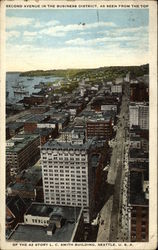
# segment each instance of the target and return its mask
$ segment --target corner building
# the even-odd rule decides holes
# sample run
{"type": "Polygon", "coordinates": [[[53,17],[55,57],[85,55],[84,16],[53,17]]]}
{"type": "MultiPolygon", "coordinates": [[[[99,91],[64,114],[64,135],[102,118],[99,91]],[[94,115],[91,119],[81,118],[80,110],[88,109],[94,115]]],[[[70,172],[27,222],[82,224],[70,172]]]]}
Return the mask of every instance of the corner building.
{"type": "Polygon", "coordinates": [[[93,205],[93,189],[94,185],[92,176],[91,157],[91,150],[94,145],[92,140],[90,140],[85,143],[81,144],[74,144],[66,142],[50,141],[44,145],[41,149],[42,174],[43,178],[44,198],[44,202],[47,204],[59,205],[79,207],[83,207],[84,222],[88,223],[91,221],[93,205]]]}

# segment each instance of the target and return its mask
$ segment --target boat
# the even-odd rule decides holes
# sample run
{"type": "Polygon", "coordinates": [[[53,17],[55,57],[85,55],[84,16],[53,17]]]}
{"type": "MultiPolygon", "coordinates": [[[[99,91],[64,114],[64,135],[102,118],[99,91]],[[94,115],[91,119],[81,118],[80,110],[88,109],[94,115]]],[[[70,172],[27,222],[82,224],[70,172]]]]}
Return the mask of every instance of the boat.
{"type": "Polygon", "coordinates": [[[29,91],[21,90],[20,89],[15,91],[14,92],[14,96],[20,95],[21,96],[28,96],[29,95],[29,91]]]}
{"type": "Polygon", "coordinates": [[[13,90],[14,89],[13,93],[14,91],[14,97],[17,97],[22,98],[26,96],[29,96],[29,91],[26,90],[26,86],[25,86],[21,84],[20,83],[19,81],[17,84],[17,85],[12,86],[13,90]]]}
{"type": "Polygon", "coordinates": [[[45,79],[49,79],[50,77],[51,76],[46,76],[45,79]]]}
{"type": "Polygon", "coordinates": [[[35,79],[33,78],[27,78],[27,80],[30,80],[28,81],[35,79]]]}
{"type": "Polygon", "coordinates": [[[39,84],[35,85],[34,84],[34,89],[41,89],[41,85],[39,84]]]}
{"type": "Polygon", "coordinates": [[[39,89],[43,88],[45,83],[44,82],[40,82],[39,84],[34,85],[34,89],[39,89]]]}

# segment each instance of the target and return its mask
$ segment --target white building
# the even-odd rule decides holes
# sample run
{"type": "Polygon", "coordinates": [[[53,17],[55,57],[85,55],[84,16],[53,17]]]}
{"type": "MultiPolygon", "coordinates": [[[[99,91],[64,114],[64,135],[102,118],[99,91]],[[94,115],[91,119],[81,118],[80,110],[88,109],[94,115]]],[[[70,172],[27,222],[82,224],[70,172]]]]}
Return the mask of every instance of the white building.
{"type": "Polygon", "coordinates": [[[50,204],[70,206],[76,206],[83,207],[84,219],[85,222],[89,223],[91,218],[91,211],[93,202],[92,195],[93,189],[92,172],[92,168],[90,162],[91,156],[91,152],[92,140],[80,145],[67,142],[50,141],[44,145],[41,150],[42,173],[43,179],[44,197],[44,201],[46,204],[50,204]]]}
{"type": "Polygon", "coordinates": [[[115,84],[119,84],[123,82],[123,77],[117,77],[115,81],[115,84]]]}
{"type": "Polygon", "coordinates": [[[139,103],[131,103],[130,107],[129,105],[130,121],[130,127],[131,129],[132,125],[139,125],[141,129],[147,129],[148,131],[149,127],[149,106],[147,104],[139,103]]]}
{"type": "Polygon", "coordinates": [[[131,81],[130,80],[130,73],[129,71],[126,75],[127,76],[123,79],[127,82],[131,81]]]}
{"type": "Polygon", "coordinates": [[[105,105],[101,105],[101,111],[111,111],[112,110],[116,112],[117,114],[117,105],[113,104],[103,104],[105,105]]]}
{"type": "Polygon", "coordinates": [[[135,105],[131,105],[129,106],[130,120],[130,127],[131,129],[132,125],[137,125],[138,127],[139,123],[139,107],[135,105]]]}
{"type": "Polygon", "coordinates": [[[111,93],[117,93],[121,94],[122,92],[122,85],[112,85],[111,88],[111,93]]]}

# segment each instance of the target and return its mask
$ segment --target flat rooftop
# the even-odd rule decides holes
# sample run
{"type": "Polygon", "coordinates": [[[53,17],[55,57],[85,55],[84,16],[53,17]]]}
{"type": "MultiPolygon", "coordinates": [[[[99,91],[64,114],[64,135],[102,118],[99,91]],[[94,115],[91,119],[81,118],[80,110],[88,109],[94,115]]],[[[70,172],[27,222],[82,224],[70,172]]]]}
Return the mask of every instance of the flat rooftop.
{"type": "Polygon", "coordinates": [[[29,209],[27,210],[26,215],[38,216],[47,217],[51,217],[52,215],[62,217],[64,221],[61,228],[56,228],[54,233],[51,235],[47,235],[47,227],[35,225],[26,224],[22,223],[23,224],[18,224],[15,230],[9,237],[9,241],[18,241],[39,242],[70,242],[75,228],[80,218],[80,216],[82,208],[78,207],[59,206],[53,205],[48,205],[40,203],[32,203],[29,209]]]}
{"type": "Polygon", "coordinates": [[[116,113],[116,112],[112,110],[113,111],[107,111],[99,112],[84,110],[79,116],[79,117],[83,117],[82,116],[87,119],[87,121],[93,122],[100,121],[105,122],[103,121],[108,121],[112,118],[115,117],[116,113]]]}
{"type": "Polygon", "coordinates": [[[38,166],[34,165],[34,166],[28,169],[24,170],[19,174],[18,174],[16,178],[21,180],[21,182],[10,183],[7,187],[11,188],[12,190],[27,191],[25,192],[34,191],[34,190],[35,187],[42,177],[42,173],[41,166],[38,166]]]}
{"type": "Polygon", "coordinates": [[[42,203],[38,203],[34,202],[35,203],[32,203],[28,210],[27,209],[26,215],[39,216],[45,217],[49,217],[53,215],[59,215],[68,220],[72,221],[76,218],[74,218],[75,213],[74,212],[76,212],[76,216],[80,216],[79,215],[81,208],[79,207],[75,207],[76,211],[74,209],[74,207],[70,206],[62,206],[46,204],[42,203]]]}
{"type": "Polygon", "coordinates": [[[13,241],[32,242],[70,242],[71,240],[72,235],[75,228],[75,223],[73,223],[65,222],[65,224],[62,228],[58,229],[56,227],[55,233],[51,236],[47,235],[47,228],[45,227],[33,225],[23,224],[18,224],[18,225],[15,231],[9,237],[9,241],[13,241]]]}
{"type": "Polygon", "coordinates": [[[13,137],[9,140],[7,142],[6,148],[6,152],[11,152],[11,151],[15,152],[19,152],[20,151],[29,145],[31,142],[39,137],[39,135],[31,134],[19,134],[13,137]]]}
{"type": "Polygon", "coordinates": [[[31,115],[33,116],[29,118],[26,122],[27,123],[32,123],[37,122],[38,123],[46,119],[48,117],[44,114],[38,115],[39,114],[35,115],[31,115]]]}
{"type": "Polygon", "coordinates": [[[67,150],[70,149],[75,150],[73,149],[80,150],[86,150],[90,149],[90,147],[94,145],[94,141],[91,139],[80,145],[81,144],[72,144],[68,142],[60,142],[55,140],[49,141],[45,144],[43,145],[41,149],[43,150],[48,149],[54,149],[58,150],[60,149],[65,150],[63,149],[67,150]]]}
{"type": "Polygon", "coordinates": [[[6,125],[10,128],[8,129],[15,130],[21,128],[24,126],[24,123],[20,122],[12,122],[14,123],[9,123],[6,125]]]}

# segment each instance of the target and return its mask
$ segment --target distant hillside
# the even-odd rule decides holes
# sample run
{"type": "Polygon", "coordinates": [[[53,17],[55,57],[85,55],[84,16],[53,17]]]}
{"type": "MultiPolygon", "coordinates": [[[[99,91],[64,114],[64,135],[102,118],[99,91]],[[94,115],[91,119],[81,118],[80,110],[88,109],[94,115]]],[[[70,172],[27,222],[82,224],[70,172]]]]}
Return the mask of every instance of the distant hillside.
{"type": "Polygon", "coordinates": [[[139,76],[150,73],[149,72],[149,64],[145,64],[147,65],[135,66],[119,66],[103,67],[91,69],[73,69],[53,70],[45,70],[47,71],[41,70],[29,71],[21,73],[20,76],[34,77],[35,76],[54,76],[71,78],[78,77],[92,77],[92,75],[102,76],[103,77],[110,80],[114,79],[117,77],[125,76],[126,73],[130,71],[132,77],[139,76]]]}

